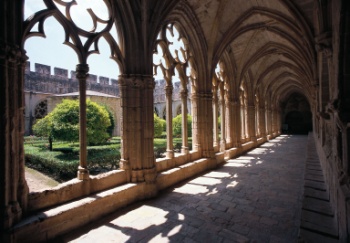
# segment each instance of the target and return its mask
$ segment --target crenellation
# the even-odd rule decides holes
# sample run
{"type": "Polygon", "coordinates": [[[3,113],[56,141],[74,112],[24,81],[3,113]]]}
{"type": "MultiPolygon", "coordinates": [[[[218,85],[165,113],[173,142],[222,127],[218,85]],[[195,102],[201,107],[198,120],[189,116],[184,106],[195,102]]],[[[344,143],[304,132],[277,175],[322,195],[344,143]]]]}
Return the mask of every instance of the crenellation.
{"type": "Polygon", "coordinates": [[[90,73],[87,79],[87,82],[90,83],[97,83],[97,75],[91,74],[90,73]]]}
{"type": "Polygon", "coordinates": [[[72,70],[71,69],[70,74],[72,80],[77,80],[76,76],[76,72],[72,70]]]}
{"type": "MultiPolygon", "coordinates": [[[[25,77],[25,90],[34,92],[38,92],[56,94],[63,94],[68,93],[75,92],[79,90],[79,83],[76,77],[76,72],[72,70],[71,71],[62,68],[54,67],[54,73],[55,74],[51,75],[51,66],[46,65],[42,64],[35,64],[35,71],[30,71],[30,62],[27,62],[26,66],[25,77]],[[70,71],[70,79],[68,74],[70,71]]],[[[110,95],[119,96],[119,91],[118,80],[102,76],[98,76],[94,74],[89,74],[87,81],[87,89],[89,90],[96,91],[110,95]]]]}
{"type": "Polygon", "coordinates": [[[99,83],[103,85],[109,85],[109,78],[101,76],[99,78],[99,83]]]}
{"type": "Polygon", "coordinates": [[[64,78],[66,78],[67,80],[68,76],[68,71],[69,70],[65,69],[54,67],[54,76],[64,78]]]}
{"type": "Polygon", "coordinates": [[[51,67],[47,65],[36,63],[35,64],[35,72],[39,74],[46,75],[51,75],[51,67]]]}

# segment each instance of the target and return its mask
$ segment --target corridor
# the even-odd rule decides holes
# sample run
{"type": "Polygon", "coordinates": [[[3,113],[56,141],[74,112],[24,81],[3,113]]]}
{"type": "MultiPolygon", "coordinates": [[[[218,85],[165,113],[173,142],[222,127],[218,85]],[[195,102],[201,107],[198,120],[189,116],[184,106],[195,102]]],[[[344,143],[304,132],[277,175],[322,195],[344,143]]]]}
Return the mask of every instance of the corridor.
{"type": "Polygon", "coordinates": [[[102,219],[79,230],[61,237],[58,241],[65,242],[205,242],[297,242],[302,204],[307,136],[294,136],[282,135],[270,141],[240,157],[230,160],[220,168],[187,181],[169,190],[163,192],[157,198],[139,203],[102,219]]]}

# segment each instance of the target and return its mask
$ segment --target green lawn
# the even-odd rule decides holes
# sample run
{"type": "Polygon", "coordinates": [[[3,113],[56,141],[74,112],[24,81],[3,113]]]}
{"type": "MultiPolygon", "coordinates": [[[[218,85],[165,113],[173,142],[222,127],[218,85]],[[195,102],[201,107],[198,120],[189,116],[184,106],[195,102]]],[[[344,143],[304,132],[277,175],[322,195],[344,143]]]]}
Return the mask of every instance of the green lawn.
{"type": "MultiPolygon", "coordinates": [[[[70,143],[59,141],[53,141],[53,151],[49,151],[49,144],[47,139],[32,136],[24,137],[25,162],[28,167],[39,171],[58,181],[66,181],[75,178],[77,173],[77,169],[79,164],[79,143],[70,143]]],[[[120,152],[120,137],[114,137],[101,146],[87,146],[88,154],[88,168],[91,174],[96,174],[119,168],[120,152]]],[[[161,157],[166,149],[166,138],[158,138],[154,140],[154,148],[156,157],[161,157]]],[[[175,151],[181,149],[181,138],[174,138],[173,142],[175,151]]],[[[189,139],[190,146],[191,148],[191,139],[189,139]]]]}

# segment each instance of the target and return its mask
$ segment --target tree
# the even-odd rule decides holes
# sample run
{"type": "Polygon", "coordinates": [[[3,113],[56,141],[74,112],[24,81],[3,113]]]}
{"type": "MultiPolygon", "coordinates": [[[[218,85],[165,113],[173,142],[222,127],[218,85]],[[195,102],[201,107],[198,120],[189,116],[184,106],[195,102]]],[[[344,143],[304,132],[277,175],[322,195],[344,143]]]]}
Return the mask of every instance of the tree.
{"type": "Polygon", "coordinates": [[[33,127],[33,131],[35,135],[42,137],[48,137],[49,141],[49,150],[52,151],[52,123],[51,113],[39,120],[38,119],[36,123],[33,127]]]}
{"type": "Polygon", "coordinates": [[[161,137],[161,136],[163,132],[164,130],[165,132],[166,121],[160,118],[154,113],[154,137],[161,137]]]}
{"type": "MultiPolygon", "coordinates": [[[[66,99],[55,107],[55,109],[44,118],[36,123],[33,127],[34,134],[41,136],[45,136],[52,139],[52,138],[64,141],[74,142],[79,140],[79,100],[70,100],[66,99]]],[[[108,113],[104,107],[97,104],[97,103],[87,100],[86,106],[87,124],[87,140],[89,145],[101,144],[107,140],[109,136],[107,130],[111,123],[108,113]]]]}
{"type": "MultiPolygon", "coordinates": [[[[181,137],[182,129],[182,114],[180,114],[174,118],[173,119],[173,136],[176,137],[181,137]]],[[[191,115],[187,114],[187,125],[188,137],[191,137],[192,135],[192,119],[191,115]]]]}
{"type": "Polygon", "coordinates": [[[111,138],[113,136],[113,132],[115,127],[115,119],[113,113],[113,112],[108,106],[104,104],[103,106],[108,113],[108,114],[110,121],[111,125],[107,128],[107,132],[111,138]]]}

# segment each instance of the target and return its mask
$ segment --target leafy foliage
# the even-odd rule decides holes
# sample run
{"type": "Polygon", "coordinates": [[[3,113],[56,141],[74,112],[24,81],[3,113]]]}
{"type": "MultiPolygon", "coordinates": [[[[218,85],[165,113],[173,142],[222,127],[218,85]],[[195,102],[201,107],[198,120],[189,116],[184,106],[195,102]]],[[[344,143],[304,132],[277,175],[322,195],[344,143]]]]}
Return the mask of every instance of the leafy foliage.
{"type": "MultiPolygon", "coordinates": [[[[64,141],[74,142],[79,140],[79,100],[70,100],[66,99],[55,107],[55,109],[44,118],[38,121],[33,127],[35,135],[48,137],[64,141]]],[[[86,106],[87,124],[87,137],[89,145],[105,143],[104,142],[110,137],[106,130],[111,126],[110,118],[106,109],[94,102],[87,100],[86,106]]]]}
{"type": "MultiPolygon", "coordinates": [[[[26,166],[40,171],[44,173],[58,181],[66,181],[76,177],[77,170],[79,163],[79,147],[64,147],[58,148],[53,151],[48,151],[45,147],[44,143],[38,144],[25,144],[25,156],[26,166]]],[[[120,157],[119,146],[115,144],[105,144],[107,145],[88,147],[88,156],[87,160],[88,168],[91,174],[96,174],[118,168],[120,157]]]]}
{"type": "Polygon", "coordinates": [[[110,121],[111,125],[107,128],[107,132],[111,138],[113,136],[113,132],[115,125],[115,119],[113,113],[110,108],[106,105],[103,105],[103,106],[108,113],[108,114],[110,121]]]}
{"type": "MultiPolygon", "coordinates": [[[[172,123],[173,129],[173,136],[176,137],[181,137],[182,129],[182,114],[180,114],[174,118],[173,119],[173,125],[172,123]]],[[[188,137],[191,137],[192,135],[192,119],[191,115],[187,114],[187,127],[188,137]]]]}
{"type": "Polygon", "coordinates": [[[165,131],[166,121],[160,118],[155,114],[154,115],[154,137],[158,138],[161,137],[163,132],[165,131]]]}

